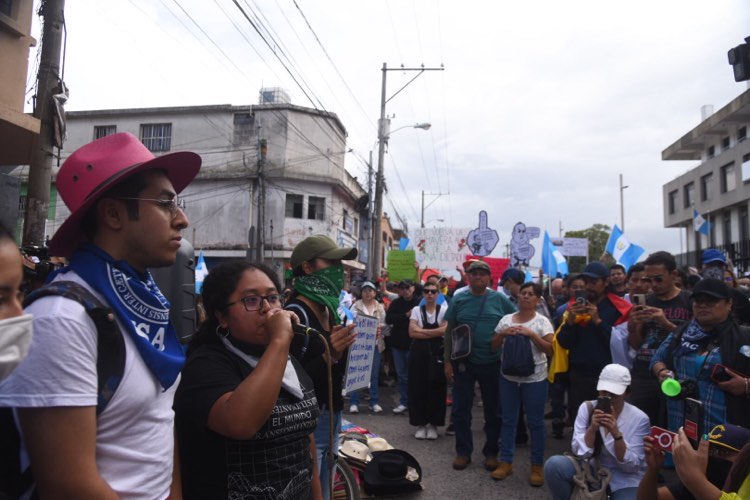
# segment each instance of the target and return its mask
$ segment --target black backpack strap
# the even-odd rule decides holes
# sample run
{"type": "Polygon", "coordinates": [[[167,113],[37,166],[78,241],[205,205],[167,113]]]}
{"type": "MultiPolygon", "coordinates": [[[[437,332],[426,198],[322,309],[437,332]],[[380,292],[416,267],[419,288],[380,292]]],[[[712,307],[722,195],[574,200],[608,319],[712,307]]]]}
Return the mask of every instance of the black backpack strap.
{"type": "Polygon", "coordinates": [[[96,415],[100,415],[111,399],[118,387],[124,373],[125,359],[125,349],[124,340],[115,320],[114,314],[111,308],[105,305],[87,289],[79,284],[71,281],[55,281],[32,292],[26,297],[23,304],[25,308],[40,298],[52,296],[60,296],[77,302],[83,306],[86,312],[95,324],[97,331],[97,355],[98,397],[96,415]]]}

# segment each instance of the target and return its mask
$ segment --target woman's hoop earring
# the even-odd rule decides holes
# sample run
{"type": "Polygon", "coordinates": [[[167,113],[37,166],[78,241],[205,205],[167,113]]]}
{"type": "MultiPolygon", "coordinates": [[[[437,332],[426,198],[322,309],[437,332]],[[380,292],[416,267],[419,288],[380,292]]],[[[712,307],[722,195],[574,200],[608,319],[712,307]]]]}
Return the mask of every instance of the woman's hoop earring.
{"type": "Polygon", "coordinates": [[[222,329],[221,325],[217,325],[216,330],[217,335],[224,338],[227,338],[230,332],[228,328],[223,330],[225,331],[223,332],[221,331],[222,329]]]}

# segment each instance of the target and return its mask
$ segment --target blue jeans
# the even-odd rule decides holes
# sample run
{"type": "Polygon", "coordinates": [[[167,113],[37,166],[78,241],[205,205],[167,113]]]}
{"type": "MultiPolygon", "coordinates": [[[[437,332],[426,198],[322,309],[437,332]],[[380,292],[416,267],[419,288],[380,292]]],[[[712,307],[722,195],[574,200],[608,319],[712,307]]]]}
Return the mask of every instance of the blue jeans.
{"type": "Polygon", "coordinates": [[[455,433],[456,442],[455,446],[457,455],[471,457],[473,450],[473,443],[471,427],[474,386],[478,382],[483,403],[484,421],[484,429],[486,440],[482,450],[485,457],[497,458],[501,424],[498,397],[500,366],[499,362],[492,363],[485,365],[478,365],[467,362],[453,362],[453,370],[454,374],[452,416],[455,433]]]}
{"type": "Polygon", "coordinates": [[[500,374],[500,397],[502,413],[501,451],[500,460],[512,464],[515,450],[515,443],[520,406],[522,402],[527,418],[527,423],[531,440],[531,465],[542,465],[544,461],[545,435],[544,414],[548,383],[546,379],[538,382],[526,383],[518,383],[510,381],[500,374]]]}
{"type": "MultiPolygon", "coordinates": [[[[552,495],[553,500],[569,500],[572,493],[574,485],[573,478],[575,474],[575,467],[572,462],[568,457],[561,455],[556,455],[549,458],[544,465],[544,474],[546,483],[552,495]]],[[[611,493],[610,500],[636,500],[638,487],[628,487],[619,489],[611,493]]]]}
{"type": "Polygon", "coordinates": [[[398,380],[398,386],[400,397],[399,403],[404,406],[408,407],[408,377],[409,355],[409,350],[393,348],[391,349],[398,380]]]}
{"type": "MultiPolygon", "coordinates": [[[[323,495],[324,500],[330,500],[330,493],[328,471],[328,467],[325,458],[326,453],[329,448],[329,418],[330,414],[327,408],[320,411],[318,423],[314,431],[314,436],[316,448],[316,458],[323,495]]],[[[342,416],[342,411],[334,412],[334,421],[335,425],[334,430],[333,450],[332,450],[334,457],[338,452],[339,441],[338,438],[341,428],[342,416]]]]}
{"type": "MultiPolygon", "coordinates": [[[[379,395],[378,390],[380,369],[381,365],[381,352],[375,347],[374,351],[370,381],[370,385],[369,389],[370,397],[369,406],[371,407],[379,403],[379,395]]],[[[350,393],[350,404],[357,405],[360,399],[361,389],[350,393]]]]}

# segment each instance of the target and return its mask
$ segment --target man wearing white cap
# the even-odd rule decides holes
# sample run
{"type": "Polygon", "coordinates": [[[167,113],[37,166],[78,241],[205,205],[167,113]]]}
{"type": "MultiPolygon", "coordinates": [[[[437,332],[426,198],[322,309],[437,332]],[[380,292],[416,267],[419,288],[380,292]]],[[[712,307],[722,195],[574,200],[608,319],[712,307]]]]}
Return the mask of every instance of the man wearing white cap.
{"type": "Polygon", "coordinates": [[[70,258],[70,265],[57,273],[55,280],[71,281],[85,288],[111,308],[119,330],[113,338],[122,338],[124,353],[118,361],[125,364],[105,407],[100,403],[109,385],[98,381],[99,334],[95,325],[80,303],[59,295],[40,298],[27,309],[34,317],[34,334],[27,358],[0,388],[0,406],[16,407],[39,498],[151,499],[179,496],[179,483],[173,480],[173,397],[185,359],[177,335],[169,320],[169,304],[154,282],[147,268],[173,265],[181,242],[180,232],[188,226],[188,220],[179,203],[178,195],[198,173],[202,161],[197,154],[186,152],[171,153],[157,158],[133,135],[121,132],[95,141],[76,150],[63,164],[56,179],[57,188],[71,213],[50,241],[50,254],[70,258]]]}
{"type": "MultiPolygon", "coordinates": [[[[587,401],[580,405],[574,427],[574,432],[572,440],[572,452],[577,456],[585,458],[596,457],[598,464],[611,472],[610,486],[613,500],[636,500],[639,482],[646,472],[645,455],[643,441],[650,431],[650,423],[647,415],[636,407],[626,402],[631,380],[630,371],[622,365],[610,364],[604,367],[599,376],[597,387],[599,398],[595,401],[587,401]]],[[[544,466],[545,478],[554,499],[569,499],[574,487],[573,477],[576,471],[572,459],[562,455],[556,455],[548,459],[544,466]]]]}

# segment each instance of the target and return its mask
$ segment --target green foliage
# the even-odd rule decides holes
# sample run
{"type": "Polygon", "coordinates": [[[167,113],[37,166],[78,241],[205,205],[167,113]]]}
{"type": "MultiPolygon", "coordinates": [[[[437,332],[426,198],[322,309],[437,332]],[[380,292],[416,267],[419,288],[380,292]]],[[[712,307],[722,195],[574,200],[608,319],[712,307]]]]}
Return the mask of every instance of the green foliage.
{"type": "MultiPolygon", "coordinates": [[[[605,253],[605,249],[608,238],[611,231],[611,227],[605,224],[598,224],[598,223],[586,229],[570,231],[566,231],[565,237],[576,238],[588,238],[589,261],[593,261],[600,260],[605,253]]],[[[580,273],[585,266],[587,260],[583,257],[568,257],[568,263],[571,274],[580,273]]]]}

